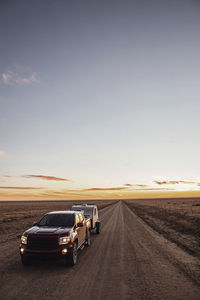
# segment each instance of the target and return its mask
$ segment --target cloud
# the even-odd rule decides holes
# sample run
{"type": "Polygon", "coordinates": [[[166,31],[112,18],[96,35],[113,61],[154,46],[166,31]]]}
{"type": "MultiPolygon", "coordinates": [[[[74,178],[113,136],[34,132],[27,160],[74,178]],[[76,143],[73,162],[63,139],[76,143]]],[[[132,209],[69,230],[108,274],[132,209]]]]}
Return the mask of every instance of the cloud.
{"type": "Polygon", "coordinates": [[[39,81],[37,78],[37,73],[35,72],[29,72],[22,70],[23,69],[18,67],[13,70],[8,70],[8,71],[1,74],[1,76],[2,80],[5,85],[19,85],[17,86],[29,85],[35,83],[39,83],[39,81]]]}
{"type": "Polygon", "coordinates": [[[28,178],[36,178],[45,180],[58,181],[71,181],[68,179],[57,177],[52,176],[38,175],[25,175],[21,177],[28,178]]]}
{"type": "Polygon", "coordinates": [[[1,150],[0,151],[0,157],[5,157],[6,155],[5,151],[1,150]]]}
{"type": "Polygon", "coordinates": [[[92,192],[92,191],[96,192],[101,191],[119,191],[124,190],[125,194],[126,192],[130,192],[149,191],[161,191],[176,190],[172,188],[162,187],[153,187],[146,185],[141,184],[129,185],[125,184],[126,187],[119,187],[101,188],[97,188],[97,187],[86,189],[78,190],[83,192],[87,191],[92,192]],[[128,188],[131,187],[133,188],[128,188]]]}
{"type": "Polygon", "coordinates": [[[148,185],[140,184],[124,184],[124,186],[129,187],[143,188],[145,188],[150,187],[148,185]]]}
{"type": "Polygon", "coordinates": [[[134,186],[135,187],[146,188],[150,187],[148,185],[140,184],[136,184],[132,186],[134,186]]]}
{"type": "Polygon", "coordinates": [[[179,181],[179,183],[190,184],[196,184],[196,182],[190,181],[179,181]]]}
{"type": "Polygon", "coordinates": [[[175,190],[177,189],[171,188],[158,188],[154,187],[156,188],[151,187],[153,188],[149,187],[147,188],[141,189],[139,190],[148,191],[155,190],[166,191],[171,190],[175,190]]]}
{"type": "Polygon", "coordinates": [[[178,181],[154,181],[156,184],[160,185],[173,184],[177,184],[180,182],[178,181]]]}
{"type": "Polygon", "coordinates": [[[179,183],[186,184],[196,184],[196,182],[190,181],[186,181],[182,180],[178,181],[172,181],[174,180],[170,181],[154,181],[156,184],[161,185],[176,184],[181,184],[179,183]]]}
{"type": "Polygon", "coordinates": [[[127,191],[142,190],[146,190],[151,187],[147,186],[149,185],[139,184],[124,184],[124,187],[115,187],[99,188],[95,187],[87,189],[83,189],[79,191],[118,191],[123,190],[127,191]]]}
{"type": "Polygon", "coordinates": [[[93,187],[95,188],[84,189],[81,191],[114,191],[112,190],[116,191],[126,189],[125,187],[118,187],[104,188],[99,188],[93,187]]]}
{"type": "Polygon", "coordinates": [[[21,190],[25,190],[40,189],[44,189],[41,187],[23,187],[9,186],[0,186],[0,189],[15,189],[19,190],[17,189],[21,190]]]}
{"type": "MultiPolygon", "coordinates": [[[[76,196],[81,196],[83,198],[88,197],[92,197],[91,194],[92,193],[85,193],[84,191],[84,193],[80,190],[64,190],[60,191],[46,190],[45,191],[40,193],[40,195],[48,197],[55,198],[55,197],[58,198],[58,197],[68,199],[66,198],[70,199],[68,198],[76,196]]],[[[98,196],[98,197],[102,197],[100,196],[102,195],[98,196]]]]}

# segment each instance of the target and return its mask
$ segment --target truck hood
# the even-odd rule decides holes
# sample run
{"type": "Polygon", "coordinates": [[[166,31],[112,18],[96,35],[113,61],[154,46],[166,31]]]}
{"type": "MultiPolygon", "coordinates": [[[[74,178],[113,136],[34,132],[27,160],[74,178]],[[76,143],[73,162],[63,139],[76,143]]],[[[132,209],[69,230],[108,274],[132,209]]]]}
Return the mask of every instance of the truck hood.
{"type": "Polygon", "coordinates": [[[70,230],[71,232],[72,228],[54,227],[43,227],[36,226],[32,227],[25,232],[26,235],[33,234],[46,234],[44,235],[48,234],[63,235],[63,234],[70,235],[70,230]]]}

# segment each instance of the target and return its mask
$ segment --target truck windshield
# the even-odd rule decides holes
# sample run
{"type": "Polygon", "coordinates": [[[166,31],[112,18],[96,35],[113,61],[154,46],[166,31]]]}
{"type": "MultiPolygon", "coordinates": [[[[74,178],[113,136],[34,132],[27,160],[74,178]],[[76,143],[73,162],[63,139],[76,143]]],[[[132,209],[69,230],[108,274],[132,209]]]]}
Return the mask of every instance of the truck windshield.
{"type": "Polygon", "coordinates": [[[47,214],[42,218],[38,224],[38,226],[48,226],[65,227],[72,227],[74,224],[74,215],[72,214],[47,214]]]}
{"type": "Polygon", "coordinates": [[[85,208],[83,209],[84,211],[84,215],[87,216],[91,216],[92,218],[93,213],[93,209],[91,208],[85,208]]]}
{"type": "Polygon", "coordinates": [[[77,211],[83,210],[85,214],[89,214],[87,215],[92,214],[93,208],[84,206],[77,206],[79,207],[72,206],[72,210],[77,211]]]}

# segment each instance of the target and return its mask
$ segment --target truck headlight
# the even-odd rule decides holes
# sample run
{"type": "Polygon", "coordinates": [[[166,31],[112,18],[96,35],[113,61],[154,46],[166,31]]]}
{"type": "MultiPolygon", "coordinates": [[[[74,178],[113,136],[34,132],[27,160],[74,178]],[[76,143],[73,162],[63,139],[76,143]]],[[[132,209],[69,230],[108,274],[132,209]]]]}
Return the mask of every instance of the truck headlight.
{"type": "Polygon", "coordinates": [[[22,235],[21,238],[21,243],[23,244],[27,244],[27,237],[22,235]]]}
{"type": "Polygon", "coordinates": [[[60,237],[59,241],[59,245],[61,245],[68,244],[71,240],[71,238],[67,236],[63,237],[60,237]]]}

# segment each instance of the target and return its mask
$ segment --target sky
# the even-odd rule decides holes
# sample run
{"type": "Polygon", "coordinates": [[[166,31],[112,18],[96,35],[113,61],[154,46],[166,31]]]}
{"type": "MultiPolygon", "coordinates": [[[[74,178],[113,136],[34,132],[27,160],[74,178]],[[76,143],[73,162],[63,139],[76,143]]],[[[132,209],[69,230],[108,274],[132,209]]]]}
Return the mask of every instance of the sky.
{"type": "Polygon", "coordinates": [[[76,0],[72,1],[52,0],[17,1],[3,0],[0,3],[0,200],[49,199],[87,199],[192,196],[200,196],[200,52],[200,2],[196,0],[122,0],[98,1],[76,0]]]}

